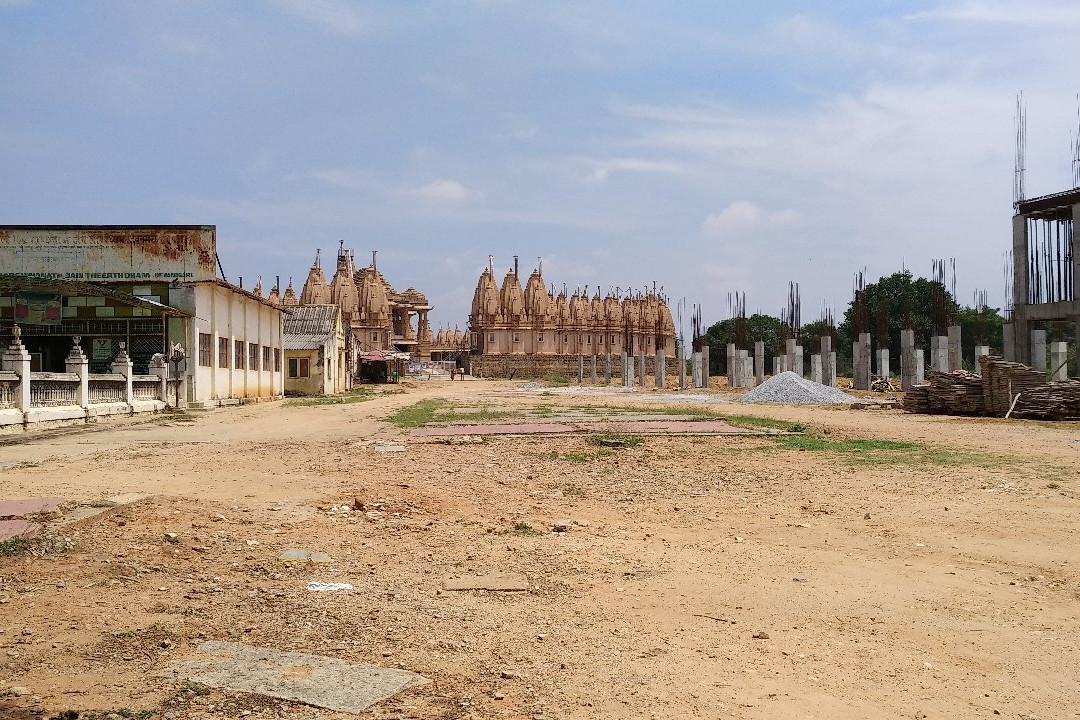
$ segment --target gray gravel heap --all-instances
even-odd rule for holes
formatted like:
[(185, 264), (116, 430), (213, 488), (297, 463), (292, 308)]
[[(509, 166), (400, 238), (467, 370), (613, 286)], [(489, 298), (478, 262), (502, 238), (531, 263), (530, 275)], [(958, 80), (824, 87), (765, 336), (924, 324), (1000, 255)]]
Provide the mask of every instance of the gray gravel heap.
[(749, 403), (796, 404), (848, 404), (854, 402), (856, 398), (836, 388), (823, 385), (806, 379), (789, 370), (772, 377), (743, 396), (741, 401)]

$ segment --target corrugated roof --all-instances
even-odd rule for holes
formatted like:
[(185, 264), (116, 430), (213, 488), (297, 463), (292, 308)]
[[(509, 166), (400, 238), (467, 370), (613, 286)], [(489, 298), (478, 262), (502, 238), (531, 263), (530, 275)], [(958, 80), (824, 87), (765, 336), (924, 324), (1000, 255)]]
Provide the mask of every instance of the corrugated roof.
[(327, 344), (332, 336), (328, 334), (321, 335), (303, 334), (298, 335), (286, 334), (283, 337), (283, 346), (285, 350), (312, 350), (320, 348)]
[(70, 295), (92, 296), (109, 298), (131, 306), (158, 309), (166, 316), (191, 317), (189, 313), (170, 306), (128, 293), (106, 284), (91, 283), (59, 278), (50, 278), (38, 275), (26, 275), (4, 273), (0, 275), (0, 292), (6, 292), (24, 290), (48, 290)]
[[(298, 337), (302, 336), (317, 337), (321, 339), (319, 345), (329, 336), (336, 332), (340, 310), (337, 305), (299, 305), (290, 307), (291, 313), (284, 316), (284, 323), (283, 327), (285, 347), (289, 348), (290, 336)], [(295, 349), (305, 349), (303, 346)]]

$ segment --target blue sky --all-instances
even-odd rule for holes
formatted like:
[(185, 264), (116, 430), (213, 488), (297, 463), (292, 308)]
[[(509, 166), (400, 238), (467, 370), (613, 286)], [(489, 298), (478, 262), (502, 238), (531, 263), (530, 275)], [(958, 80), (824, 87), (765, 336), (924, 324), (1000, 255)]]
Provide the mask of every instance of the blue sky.
[(301, 284), (317, 247), (332, 255), (341, 239), (364, 261), (378, 248), (381, 268), (396, 287), (416, 286), (433, 301), (435, 324), (464, 324), (476, 278), (492, 253), (501, 276), (519, 254), (527, 271), (543, 256), (546, 280), (562, 285), (642, 287), (656, 280), (669, 294), (703, 304), (707, 323), (727, 316), (727, 292), (745, 291), (749, 311), (780, 312), (789, 279), (801, 283), (805, 319), (814, 319), (823, 302), (841, 312), (850, 299), (853, 273), (865, 267), (872, 279), (906, 266), (926, 276), (935, 257), (957, 258), (959, 300), (969, 302), (975, 288), (989, 290), (992, 304), (1003, 298), (1002, 255), (1010, 243), (1014, 95), (1023, 90), (1028, 106), (1028, 196), (1056, 192), (1071, 185), (1069, 145), (1077, 124), (1080, 13), (1071, 2), (989, 0), (849, 1), (823, 3), (453, 0), (438, 2), (346, 2), (342, 0), (268, 0), (264, 2), (0, 0), (0, 222), (7, 224), (215, 224), (225, 273), (249, 287), (260, 273), (267, 290), (277, 274)]

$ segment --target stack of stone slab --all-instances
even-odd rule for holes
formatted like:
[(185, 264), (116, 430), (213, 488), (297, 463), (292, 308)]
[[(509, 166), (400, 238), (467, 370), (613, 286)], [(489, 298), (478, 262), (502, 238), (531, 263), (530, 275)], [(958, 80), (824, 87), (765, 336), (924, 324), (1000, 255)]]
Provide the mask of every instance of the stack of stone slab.
[(1016, 394), (1029, 392), (1046, 384), (1046, 374), (1024, 364), (1007, 361), (999, 357), (984, 356), (979, 358), (981, 373), (983, 380), (984, 404), (986, 412), (991, 415), (1004, 416), (1010, 409)]
[(1080, 419), (1080, 380), (1070, 379), (1062, 381), (1055, 381), (1020, 394), (1010, 416), (1015, 417), (1051, 420)]
[(926, 414), (931, 413), (929, 395), (930, 386), (926, 384), (912, 386), (905, 394), (901, 405), (902, 409), (908, 412), (922, 414)]
[(930, 371), (928, 396), (930, 412), (934, 413), (954, 415), (982, 415), (985, 411), (983, 385), (981, 376), (961, 370), (951, 372)]

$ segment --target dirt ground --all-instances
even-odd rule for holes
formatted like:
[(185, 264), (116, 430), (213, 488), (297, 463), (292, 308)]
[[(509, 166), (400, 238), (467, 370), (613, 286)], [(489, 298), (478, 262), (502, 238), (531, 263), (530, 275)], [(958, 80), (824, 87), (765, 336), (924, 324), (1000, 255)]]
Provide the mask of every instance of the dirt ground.
[[(227, 640), (410, 669), (433, 681), (372, 707), (362, 717), (379, 718), (1080, 718), (1080, 425), (906, 415), (898, 411), (708, 404), (710, 412), (773, 418), (803, 425), (821, 444), (802, 447), (759, 436), (649, 436), (637, 447), (597, 449), (582, 436), (495, 438), (477, 444), (413, 438), (385, 418), (424, 399), (445, 398), (456, 408), (510, 411), (540, 407), (554, 415), (585, 405), (642, 404), (641, 394), (575, 395), (519, 392), (520, 383), (472, 382), (424, 384), (355, 404), (307, 407), (270, 403), (147, 421), (129, 420), (82, 430), (0, 439), (0, 497), (60, 496), (83, 502), (131, 491), (151, 496), (70, 532), (75, 545), (0, 557), (0, 697), (0, 718), (37, 718), (68, 710), (142, 718), (355, 717), (257, 695), (222, 692), (175, 680), (169, 663), (192, 656), (203, 639)], [(528, 592), (443, 591), (445, 579), (494, 570), (525, 573)], [(291, 566), (276, 559), (288, 547), (326, 552), (330, 564)], [(316, 593), (305, 589), (309, 580), (352, 583), (352, 593)], [(406, 440), (405, 453), (375, 453), (368, 443), (375, 438)], [(849, 438), (907, 442), (882, 449), (844, 444)], [(561, 517), (576, 521), (565, 535), (550, 532)], [(331, 510), (358, 501), (362, 511)]]

